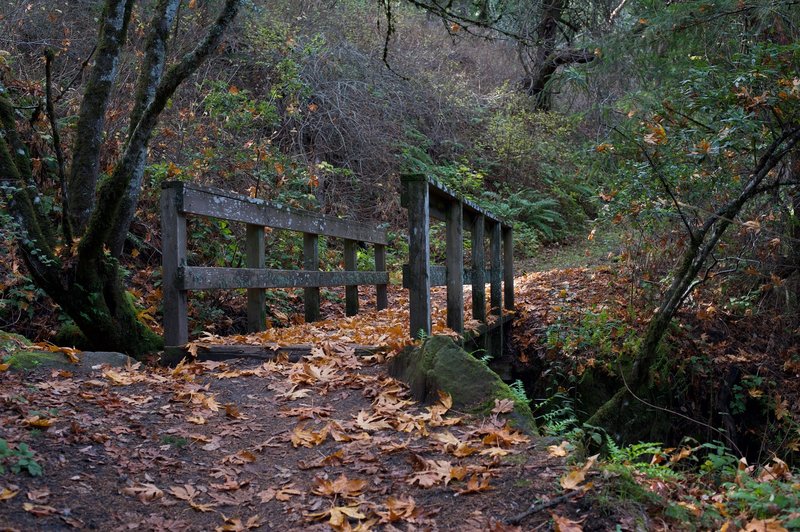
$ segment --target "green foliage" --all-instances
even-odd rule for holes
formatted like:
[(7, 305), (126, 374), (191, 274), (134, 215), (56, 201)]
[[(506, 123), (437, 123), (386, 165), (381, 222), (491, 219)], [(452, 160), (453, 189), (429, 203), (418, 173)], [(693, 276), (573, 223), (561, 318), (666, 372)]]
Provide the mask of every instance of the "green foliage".
[(161, 443), (165, 445), (172, 446), (181, 449), (189, 445), (190, 441), (186, 438), (178, 436), (170, 435), (166, 435), (161, 438)]
[(6, 440), (0, 437), (0, 474), (4, 474), (7, 466), (15, 475), (25, 470), (30, 476), (41, 476), (43, 472), (42, 466), (36, 461), (34, 453), (25, 442), (12, 445)]
[(593, 308), (582, 315), (579, 324), (574, 324), (566, 319), (558, 319), (546, 330), (546, 344), (549, 348), (558, 350), (569, 356), (579, 352), (585, 355), (590, 353), (607, 365), (610, 370), (619, 357), (630, 357), (636, 355), (641, 340), (635, 329), (623, 320), (610, 314), (607, 308)]
[(560, 204), (555, 198), (536, 198), (541, 195), (530, 189), (521, 189), (513, 192), (508, 186), (502, 186), (497, 192), (485, 191), (482, 197), (484, 203), (489, 206), (493, 213), (503, 219), (517, 221), (516, 227), (524, 231), (543, 235), (546, 240), (552, 241), (563, 235), (562, 231), (566, 226), (566, 222), (559, 210)]
[(581, 430), (581, 425), (577, 417), (575, 410), (575, 403), (574, 399), (564, 392), (559, 391), (536, 404), (532, 409), (536, 419), (537, 425), (545, 435), (559, 437), (563, 437), (569, 440), (575, 439)]
[(515, 402), (520, 403), (527, 405), (530, 404), (530, 400), (527, 395), (524, 385), (521, 380), (517, 379), (509, 385), (510, 390)]

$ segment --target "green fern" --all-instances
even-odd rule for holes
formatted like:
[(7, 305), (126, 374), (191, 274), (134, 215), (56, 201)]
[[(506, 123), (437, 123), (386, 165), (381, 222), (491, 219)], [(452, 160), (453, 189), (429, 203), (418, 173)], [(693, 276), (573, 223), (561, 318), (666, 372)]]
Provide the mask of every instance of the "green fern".
[(530, 403), (530, 399), (528, 397), (523, 384), (521, 380), (517, 379), (513, 383), (509, 385), (514, 401), (517, 402), (526, 404), (526, 405)]

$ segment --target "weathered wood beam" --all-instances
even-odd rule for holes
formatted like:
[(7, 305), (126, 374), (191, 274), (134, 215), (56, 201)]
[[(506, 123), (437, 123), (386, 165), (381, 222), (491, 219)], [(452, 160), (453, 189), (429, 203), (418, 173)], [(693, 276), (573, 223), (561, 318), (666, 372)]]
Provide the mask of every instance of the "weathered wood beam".
[(502, 236), (503, 240), (503, 261), (504, 299), (505, 309), (510, 310), (514, 310), (515, 306), (514, 291), (514, 276), (513, 253), (513, 231), (511, 227), (504, 227)]
[(183, 199), (179, 207), (183, 213), (218, 218), (250, 224), (341, 238), (345, 238), (379, 244), (389, 244), (385, 230), (348, 220), (339, 219), (278, 204), (235, 194), (221, 190), (187, 183), (186, 182), (164, 182), (162, 189), (178, 190)]
[[(386, 246), (381, 244), (376, 244), (374, 252), (375, 254), (375, 270), (379, 272), (386, 272), (387, 268), (386, 263), (387, 254), (386, 253)], [(377, 310), (382, 310), (388, 308), (388, 292), (386, 284), (376, 285), (376, 302)]]
[(409, 275), (408, 280), (409, 292), (410, 334), (414, 339), (422, 332), (425, 336), (431, 334), (430, 277), (430, 248), (429, 244), (430, 222), (430, 209), (428, 181), (423, 176), (404, 176), (403, 181), (408, 201), (409, 251)]
[[(447, 266), (430, 266), (430, 287), (443, 286), (447, 286)], [(474, 270), (470, 269), (463, 269), (462, 285), (472, 285), (474, 282)], [(408, 290), (409, 286), (408, 282), (409, 272), (409, 264), (402, 265), (403, 279), (403, 288)], [(486, 269), (483, 274), (483, 279), (490, 279), (491, 271)]]
[[(282, 356), (286, 356), (289, 362), (296, 362), (311, 354), (314, 345), (308, 344), (282, 346), (272, 345), (257, 346), (251, 345), (239, 345), (229, 344), (227, 345), (206, 345), (197, 347), (197, 361), (221, 361), (236, 358), (246, 358), (262, 360), (274, 360)], [(184, 358), (193, 359), (184, 345), (165, 350), (160, 362), (165, 365), (174, 365)], [(385, 351), (383, 347), (375, 346), (349, 345), (344, 347), (352, 348), (356, 356), (370, 356)]]
[[(319, 256), (318, 235), (308, 233), (304, 233), (303, 250), (303, 268), (307, 271), (319, 271)], [(305, 320), (308, 324), (319, 320), (321, 316), (320, 309), (320, 288), (316, 286), (304, 288), (304, 308)]]
[(330, 272), (298, 270), (274, 270), (243, 268), (185, 267), (178, 269), (179, 290), (199, 290), (222, 289), (251, 288), (287, 288), (343, 286), (388, 284), (388, 273), (371, 271), (336, 271)]
[(486, 322), (485, 295), (485, 219), (483, 215), (479, 215), (475, 217), (471, 230), (472, 256), (472, 301), (473, 319), (483, 322)]
[(501, 223), (491, 223), (490, 238), (491, 272), (490, 283), (490, 306), (492, 314), (500, 314), (502, 311), (502, 288), (503, 268), (501, 250), (502, 245), (501, 228)]
[(188, 342), (188, 329), (187, 294), (182, 290), (179, 271), (186, 263), (187, 235), (185, 217), (179, 213), (179, 205), (180, 197), (178, 191), (173, 189), (163, 190), (160, 201), (161, 209), (162, 257), (162, 277), (164, 341), (166, 346), (175, 346), (182, 345)]
[(458, 333), (463, 333), (464, 315), (464, 303), (463, 286), (464, 282), (463, 249), (463, 225), (462, 202), (453, 201), (450, 205), (448, 211), (448, 218), (446, 222), (446, 275), (447, 297), (447, 326)]
[[(247, 328), (248, 332), (258, 332), (264, 330), (266, 319), (266, 297), (264, 288), (248, 288), (247, 293)], [(246, 225), (246, 264), (248, 268), (264, 269), (265, 265), (265, 255), (264, 226)]]
[[(345, 289), (345, 316), (353, 316), (357, 315), (359, 310), (358, 285), (347, 285)], [(353, 240), (347, 239), (344, 242), (344, 262), (346, 271), (357, 271), (357, 242)]]
[[(458, 201), (462, 203), (465, 215), (472, 219), (479, 215), (483, 215), (488, 222), (503, 222), (498, 217), (478, 205), (474, 202), (465, 198), (456, 192), (450, 189), (442, 183), (435, 179), (421, 174), (405, 174), (401, 176), (401, 182), (404, 183), (418, 179), (423, 179), (430, 184), (430, 188), (429, 199), (431, 207), (430, 215), (436, 219), (444, 221), (447, 216), (447, 205), (453, 201)], [(408, 209), (408, 197), (407, 192), (404, 188), (401, 197), (401, 206)]]

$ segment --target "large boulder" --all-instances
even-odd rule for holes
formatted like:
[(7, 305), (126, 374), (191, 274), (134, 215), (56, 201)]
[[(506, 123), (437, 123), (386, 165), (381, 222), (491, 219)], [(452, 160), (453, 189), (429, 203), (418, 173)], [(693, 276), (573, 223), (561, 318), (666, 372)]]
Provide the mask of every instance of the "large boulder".
[(484, 416), (489, 415), (497, 399), (514, 399), (514, 410), (508, 414), (511, 424), (521, 430), (531, 433), (536, 433), (536, 425), (528, 403), (516, 398), (509, 386), (502, 381), (499, 376), (481, 362), (458, 346), (453, 340), (445, 336), (433, 336), (425, 341), (421, 346), (408, 347), (390, 361), (389, 373), (394, 377), (407, 383), (414, 398), (419, 401), (426, 403), (434, 402), (438, 397), (438, 390), (446, 392), (452, 397), (454, 409), (476, 415)]

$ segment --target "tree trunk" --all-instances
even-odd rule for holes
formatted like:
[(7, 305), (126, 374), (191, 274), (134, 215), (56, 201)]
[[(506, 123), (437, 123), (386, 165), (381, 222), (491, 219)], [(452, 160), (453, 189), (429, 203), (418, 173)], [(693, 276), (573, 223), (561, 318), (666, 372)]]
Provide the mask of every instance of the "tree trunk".
[(791, 154), (800, 140), (800, 126), (786, 131), (767, 148), (738, 196), (720, 208), (697, 229), (690, 229), (690, 243), (683, 255), (672, 282), (648, 326), (630, 375), (624, 376), (627, 386), (619, 391), (588, 420), (588, 424), (612, 428), (625, 418), (623, 403), (629, 389), (638, 395), (647, 395), (650, 372), (658, 360), (659, 347), (670, 323), (691, 291), (699, 274), (714, 251), (725, 232), (744, 207), (752, 198), (766, 190), (762, 185), (768, 176), (787, 154)]
[(73, 152), (73, 158), (68, 183), (69, 203), (69, 219), (75, 235), (82, 235), (95, 203), (95, 190), (99, 174), (99, 157), (103, 136), (106, 112), (110, 95), (116, 79), (120, 52), (125, 42), (132, 8), (133, 0), (107, 0), (104, 10), (95, 62), (91, 72), (80, 108)]
[[(83, 99), (77, 128), (74, 158), (68, 189), (70, 216), (81, 236), (75, 257), (71, 241), (57, 245), (50, 228), (53, 222), (42, 213), (37, 190), (31, 178), (31, 160), (17, 132), (14, 108), (5, 89), (0, 85), (0, 185), (9, 200), (10, 211), (19, 228), (18, 246), (31, 277), (73, 320), (95, 349), (121, 351), (136, 357), (160, 349), (163, 340), (138, 319), (136, 310), (125, 289), (117, 259), (107, 251), (109, 245), (124, 238), (130, 219), (120, 220), (123, 204), (136, 205), (149, 141), (161, 113), (179, 85), (189, 77), (216, 48), (238, 10), (240, 0), (226, 0), (218, 18), (194, 50), (188, 53), (164, 75), (165, 42), (179, 0), (161, 0), (157, 9), (147, 57), (144, 64), (128, 142), (111, 175), (98, 187), (98, 164), (106, 110), (128, 24), (133, 0), (106, 0), (97, 58)], [(162, 18), (169, 24), (158, 24)], [(55, 250), (63, 249), (59, 257)]]
[(592, 51), (583, 49), (559, 48), (559, 24), (563, 24), (563, 15), (569, 4), (569, 0), (550, 0), (545, 2), (540, 15), (540, 21), (535, 31), (536, 48), (533, 57), (526, 59), (523, 52), (527, 49), (520, 50), (520, 59), (526, 74), (521, 83), (528, 95), (534, 98), (536, 109), (546, 111), (551, 109), (552, 103), (552, 93), (550, 89), (550, 83), (560, 66), (570, 64), (591, 62), (595, 57)]
[[(167, 44), (172, 26), (181, 0), (160, 0), (157, 5), (150, 25), (151, 29), (145, 47), (145, 56), (140, 70), (134, 107), (132, 111), (128, 134), (131, 138), (145, 111), (155, 98), (156, 90), (164, 71), (167, 55)], [(124, 197), (116, 223), (113, 229), (109, 247), (113, 256), (118, 257), (122, 254), (129, 227), (134, 217), (146, 163), (146, 153), (133, 169), (127, 193)]]

